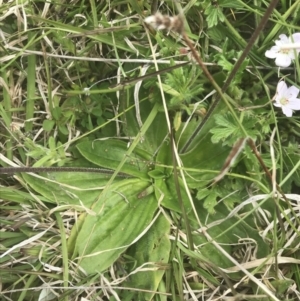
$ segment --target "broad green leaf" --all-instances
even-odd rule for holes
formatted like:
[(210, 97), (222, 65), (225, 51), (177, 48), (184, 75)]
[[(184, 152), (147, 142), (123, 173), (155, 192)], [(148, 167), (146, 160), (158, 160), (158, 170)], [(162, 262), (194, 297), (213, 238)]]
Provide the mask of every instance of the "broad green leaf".
[(149, 171), (148, 174), (151, 178), (156, 179), (163, 179), (167, 176), (160, 170), (154, 169), (156, 170)]
[(182, 160), (184, 168), (191, 169), (193, 170), (188, 170), (189, 177), (187, 177), (187, 181), (193, 186), (190, 187), (197, 187), (205, 185), (209, 182), (206, 181), (212, 181), (214, 177), (218, 174), (222, 167), (231, 149), (227, 146), (224, 146), (220, 143), (215, 144), (211, 142), (211, 136), (212, 135), (208, 134), (204, 136), (198, 147), (194, 147), (191, 151), (180, 156)]
[[(147, 290), (155, 292), (158, 288), (160, 282), (165, 272), (166, 266), (169, 260), (171, 244), (168, 236), (170, 229), (170, 224), (162, 214), (159, 217), (149, 231), (135, 244), (125, 253), (135, 260), (135, 264), (132, 270), (133, 271), (146, 263), (151, 263), (144, 266), (144, 270), (134, 274), (130, 277), (130, 282), (125, 284), (128, 287), (133, 287), (142, 290), (140, 292), (124, 292), (123, 301), (130, 300), (151, 300), (156, 293), (146, 293), (142, 291), (143, 290)], [(147, 267), (152, 268), (158, 268), (158, 270), (152, 270), (146, 271)]]
[[(228, 110), (224, 102), (220, 102), (214, 110), (213, 115), (208, 118), (202, 127), (193, 138), (188, 149), (184, 153), (190, 152), (194, 149), (197, 152), (201, 151), (203, 143), (211, 143), (211, 140), (207, 136), (211, 129), (216, 128), (216, 122), (214, 116), (217, 114), (225, 114)], [(195, 120), (191, 120), (186, 127), (182, 133), (180, 130), (176, 133), (176, 137), (180, 137), (179, 144), (179, 149), (180, 151), (190, 138), (194, 132), (198, 127), (200, 122), (196, 122)]]
[(6, 248), (8, 249), (13, 246), (28, 238), (24, 233), (17, 233), (17, 235), (14, 235), (14, 233), (7, 233), (6, 235), (2, 235), (1, 233), (1, 242), (2, 248)]
[(71, 232), (68, 239), (67, 244), (68, 251), (72, 258), (76, 257), (76, 250), (75, 248), (77, 237), (81, 229), (84, 222), (85, 216), (83, 213), (82, 215), (80, 215), (76, 222), (76, 224), (73, 228), (72, 226)]
[(200, 121), (195, 119), (197, 118), (193, 118), (187, 122), (181, 122), (180, 128), (175, 133), (176, 140), (178, 147), (179, 150), (181, 150), (184, 145), (191, 136), (201, 121), (201, 118)]
[(43, 128), (46, 132), (50, 132), (53, 128), (55, 124), (55, 121), (53, 120), (47, 120), (47, 119), (43, 121)]
[(156, 159), (155, 171), (159, 174), (159, 172), (167, 177), (173, 174), (173, 170), (172, 153), (172, 149), (169, 140), (164, 140), (161, 145), (158, 152)]
[[(84, 158), (89, 161), (99, 166), (115, 170), (123, 159), (126, 154), (128, 150), (127, 143), (117, 140), (111, 140), (95, 141), (86, 141), (78, 144), (77, 148)], [(136, 147), (133, 153), (127, 159), (121, 170), (121, 172), (134, 176), (142, 178), (148, 178), (147, 172), (151, 169), (151, 155), (145, 151), (141, 149)]]
[(36, 191), (46, 198), (48, 202), (54, 203), (60, 205), (83, 205), (88, 206), (92, 204), (101, 191), (105, 186), (110, 176), (105, 174), (76, 172), (59, 172), (57, 173), (53, 172), (49, 174), (39, 174), (39, 176), (34, 176), (29, 174), (23, 173), (22, 176), (25, 182)]
[(300, 172), (299, 168), (295, 168), (295, 166), (299, 166), (300, 158), (299, 144), (298, 142), (290, 141), (285, 149), (284, 163), (284, 167), (287, 172), (290, 173), (289, 179), (288, 179), (287, 183), (290, 181), (294, 181), (295, 185), (300, 186)]
[(140, 192), (137, 196), (140, 200), (141, 199), (153, 193), (154, 191), (153, 185), (148, 186), (146, 189), (145, 189)]
[(68, 135), (69, 133), (69, 129), (64, 125), (59, 125), (58, 127), (60, 132), (65, 135)]
[[(157, 151), (168, 134), (168, 132), (165, 114), (160, 112), (156, 116), (152, 123), (146, 132), (144, 136), (144, 141), (138, 145), (140, 149), (141, 148), (152, 154), (157, 152)], [(139, 130), (139, 126), (136, 119), (135, 110), (131, 110), (125, 113), (126, 119), (126, 127), (124, 128), (126, 135), (130, 137), (134, 137), (138, 134)], [(153, 105), (149, 101), (145, 101), (140, 103), (140, 109), (141, 119), (144, 120), (147, 118), (153, 107)], [(144, 90), (140, 90), (145, 93), (147, 93)], [(146, 95), (149, 97), (149, 94)]]
[(55, 107), (51, 112), (52, 115), (55, 120), (59, 120), (62, 114), (62, 109), (59, 107)]
[[(11, 273), (11, 271), (5, 271), (4, 268), (1, 272), (1, 281), (3, 286), (3, 284), (6, 285), (6, 284), (8, 285), (12, 283), (13, 282), (18, 282), (19, 280), (19, 275)], [(10, 254), (10, 256), (6, 256), (8, 260), (6, 261), (10, 260), (11, 256)], [(1, 260), (1, 263), (5, 261)], [(15, 255), (14, 258), (16, 258)]]
[[(171, 176), (167, 179), (156, 179), (154, 184), (155, 190), (155, 194), (158, 201), (162, 198), (162, 200), (161, 205), (167, 208), (178, 212), (182, 212), (176, 191), (176, 189), (173, 176)], [(191, 210), (191, 205), (182, 182), (180, 178), (179, 177), (179, 182), (181, 193), (182, 198), (185, 209), (187, 213)]]
[(56, 152), (56, 141), (54, 137), (52, 136), (50, 136), (48, 140), (48, 142), (49, 148), (51, 152)]
[(294, 283), (295, 282), (291, 279), (280, 279), (276, 280), (270, 281), (270, 283), (276, 290), (277, 295), (284, 294), (288, 288), (292, 286)]
[[(211, 222), (212, 224), (219, 220), (223, 220), (220, 224), (217, 224), (208, 228), (207, 232), (214, 240), (222, 245), (222, 248), (226, 250), (230, 255), (234, 255), (234, 252), (238, 253), (238, 248), (242, 249), (242, 246), (237, 244), (244, 239), (253, 242), (253, 247), (257, 248), (256, 254), (257, 258), (263, 258), (269, 255), (269, 250), (268, 246), (261, 237), (257, 229), (252, 228), (247, 221), (234, 216), (228, 219), (224, 220), (230, 212), (230, 211), (224, 204), (220, 203), (214, 208), (216, 212), (212, 215), (203, 214), (203, 209), (198, 206), (199, 216), (202, 222), (209, 226)], [(207, 242), (206, 238), (201, 235), (194, 235), (193, 240), (196, 245), (202, 245), (201, 250), (201, 254), (205, 256), (210, 261), (222, 268), (227, 268), (233, 266), (233, 263), (217, 250), (217, 248), (212, 244)], [(241, 277), (236, 274), (230, 274), (231, 277)], [(235, 249), (231, 246), (237, 245)], [(243, 247), (246, 248), (246, 243)]]
[(153, 194), (147, 196), (141, 199), (137, 197), (139, 193), (145, 189), (149, 184), (147, 181), (143, 181), (136, 179), (128, 179), (111, 185), (109, 192), (105, 194), (101, 194), (99, 198), (92, 209), (96, 215), (87, 215), (77, 238), (75, 247), (78, 257), (80, 266), (89, 274), (100, 273), (112, 265), (127, 248), (138, 239), (150, 224), (154, 213), (157, 208), (157, 202)]
[[(25, 205), (30, 205), (31, 200), (32, 201), (34, 202), (35, 200), (33, 196), (30, 193), (21, 191), (20, 189), (16, 189), (8, 186), (9, 187), (0, 187), (0, 194), (1, 198), (6, 200), (7, 201), (12, 201), (15, 203), (19, 203)], [(21, 210), (21, 206), (20, 208), (17, 210)], [(17, 209), (16, 205), (15, 206)]]
[[(210, 131), (216, 127), (216, 122), (214, 116), (212, 116), (207, 121), (199, 133), (195, 136), (187, 150), (187, 151), (180, 155), (183, 165), (187, 170), (189, 176), (186, 178), (191, 188), (204, 186), (210, 182), (220, 171), (230, 151), (230, 148), (219, 143), (213, 143)], [(217, 105), (215, 110), (215, 114), (222, 115), (222, 112), (226, 112), (225, 104), (222, 102)], [(179, 149), (181, 150), (189, 139), (188, 135), (183, 135), (180, 141)], [(197, 128), (198, 125), (194, 122), (191, 122), (188, 126), (188, 132), (192, 132), (194, 134), (193, 128)]]

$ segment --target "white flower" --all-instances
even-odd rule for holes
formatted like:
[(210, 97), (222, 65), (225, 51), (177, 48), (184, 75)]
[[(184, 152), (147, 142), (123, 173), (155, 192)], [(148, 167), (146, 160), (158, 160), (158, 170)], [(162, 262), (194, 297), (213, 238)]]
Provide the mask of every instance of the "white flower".
[(296, 98), (299, 92), (298, 88), (294, 86), (292, 86), (288, 88), (285, 82), (284, 81), (280, 81), (277, 86), (277, 90), (276, 94), (273, 99), (274, 100), (275, 100), (274, 106), (279, 107), (281, 107), (283, 112), (287, 117), (291, 117), (293, 113), (293, 110), (300, 110), (300, 99)]
[(295, 54), (299, 55), (298, 54), (300, 51), (300, 33), (295, 33), (289, 38), (284, 34), (279, 35), (280, 39), (275, 41), (276, 46), (274, 46), (269, 50), (265, 51), (265, 56), (272, 59), (276, 58), (275, 63), (277, 66), (282, 67), (288, 67), (291, 63), (292, 60), (295, 60)]

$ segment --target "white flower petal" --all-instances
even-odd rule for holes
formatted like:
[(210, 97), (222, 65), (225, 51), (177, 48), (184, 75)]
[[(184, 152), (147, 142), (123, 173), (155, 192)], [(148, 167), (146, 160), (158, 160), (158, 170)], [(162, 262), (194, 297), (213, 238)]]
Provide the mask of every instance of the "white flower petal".
[(281, 80), (277, 85), (276, 92), (276, 99), (279, 98), (281, 99), (285, 94), (285, 93), (288, 89), (288, 88), (285, 82)]
[(280, 41), (282, 41), (284, 43), (289, 43), (289, 39), (285, 34), (281, 34), (280, 36), (279, 34)]
[(298, 49), (298, 44), (300, 45), (300, 33), (296, 33), (289, 37), (288, 36), (284, 34), (279, 35), (279, 39), (275, 41), (275, 46), (265, 52), (265, 56), (269, 58), (276, 58), (275, 62), (277, 66), (282, 67), (287, 67), (291, 64), (292, 60), (295, 60), (297, 55), (300, 53), (300, 46)]
[(293, 86), (289, 87), (284, 93), (284, 97), (290, 100), (291, 98), (295, 98), (297, 97), (299, 93), (299, 89), (297, 87)]
[(292, 49), (285, 55), (289, 56), (293, 61), (295, 58), (295, 53), (297, 56), (297, 51), (299, 50), (295, 49)]
[(277, 57), (277, 52), (271, 50), (267, 50), (265, 53), (265, 56), (269, 58), (273, 59)]
[(290, 107), (283, 106), (282, 109), (283, 113), (288, 117), (291, 117), (293, 113), (292, 109), (288, 108)]
[(280, 47), (285, 44), (285, 43), (280, 40), (276, 40), (275, 43), (276, 46), (274, 47)]
[(277, 85), (275, 97), (272, 98), (276, 101), (272, 104), (276, 107), (281, 107), (283, 112), (287, 117), (291, 117), (293, 113), (293, 110), (300, 110), (300, 99), (296, 98), (300, 91), (297, 87), (294, 86), (288, 87), (286, 83), (282, 80), (277, 84)]
[(281, 106), (283, 105), (278, 102), (274, 102), (273, 105), (277, 107), (283, 107)]
[[(299, 54), (300, 50), (300, 46), (297, 45), (300, 45), (300, 33), (294, 33), (289, 39), (290, 41), (294, 46), (291, 52), (292, 52), (294, 55), (296, 51), (297, 55)], [(293, 59), (295, 59), (294, 57)]]
[(279, 53), (278, 52), (277, 57), (275, 61), (275, 64), (280, 67), (286, 67), (290, 66), (291, 62), (291, 59), (287, 54)]
[(287, 106), (289, 108), (295, 110), (300, 110), (300, 99), (296, 98), (297, 99), (290, 100)]
[(300, 33), (294, 33), (293, 35), (292, 33), (291, 41), (294, 43), (300, 43)]

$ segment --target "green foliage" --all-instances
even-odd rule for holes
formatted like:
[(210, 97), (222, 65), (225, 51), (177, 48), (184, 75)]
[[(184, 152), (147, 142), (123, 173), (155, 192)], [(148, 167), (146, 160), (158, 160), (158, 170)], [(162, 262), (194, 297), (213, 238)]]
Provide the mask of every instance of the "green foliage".
[[(229, 49), (229, 40), (226, 36), (225, 41), (222, 45), (222, 49), (221, 52), (214, 55), (214, 59), (217, 63), (222, 69), (223, 71), (228, 72), (232, 71), (235, 61), (241, 56), (242, 52), (243, 51), (237, 51), (234, 49)], [(246, 68), (249, 64), (249, 59), (245, 59), (242, 63), (235, 76), (231, 84), (231, 85), (235, 85), (240, 84), (245, 77), (244, 71), (245, 73), (246, 69)]]
[[(216, 123), (216, 127), (209, 131), (213, 134), (212, 138), (212, 142), (215, 143), (222, 141), (225, 145), (232, 144), (236, 141), (243, 136), (243, 134), (240, 128), (236, 123), (234, 119), (231, 114), (226, 114), (222, 115), (218, 113), (215, 117)], [(243, 120), (243, 124), (246, 130), (247, 130), (248, 136), (255, 140), (259, 134), (258, 130), (254, 128), (257, 121), (255, 118), (249, 117), (246, 116)]]
[(48, 147), (44, 147), (33, 142), (31, 139), (27, 138), (25, 139), (24, 144), (27, 149), (27, 156), (36, 160), (35, 163), (35, 167), (46, 166), (50, 166), (54, 164), (58, 164), (58, 166), (62, 166), (68, 163), (70, 160), (62, 147), (62, 143), (59, 141), (56, 145), (56, 141), (54, 137), (49, 137), (48, 143)]
[[(43, 202), (48, 202), (59, 205), (66, 205), (71, 206), (75, 205), (82, 206), (91, 206), (96, 198), (99, 194), (108, 180), (109, 176), (106, 174), (80, 173), (73, 173), (52, 173), (48, 178), (46, 174), (42, 174), (41, 177), (37, 177), (27, 174), (23, 174), (22, 176), (25, 182), (42, 196)], [(84, 207), (77, 209), (84, 212)]]
[(243, 9), (243, 5), (241, 1), (233, 0), (235, 1), (228, 0), (224, 0), (210, 1), (206, 0), (203, 5), (205, 8), (206, 21), (207, 21), (208, 28), (215, 26), (220, 23), (224, 22), (226, 17), (225, 16), (223, 10), (223, 8), (237, 9)]
[(193, 99), (196, 100), (199, 96), (203, 90), (200, 80), (197, 80), (199, 74), (198, 69), (196, 69), (194, 65), (189, 71), (187, 68), (176, 68), (173, 72), (166, 75), (165, 83), (163, 89), (167, 93), (173, 96), (170, 100), (170, 108), (175, 107), (175, 108), (180, 105), (180, 103), (190, 104)]
[[(32, 0), (30, 5), (23, 4), (21, 18), (13, 1), (0, 6), (4, 46), (1, 50), (1, 92), (0, 116), (2, 121), (0, 134), (1, 166), (70, 167), (97, 167), (99, 172), (67, 172), (17, 173), (14, 177), (0, 176), (1, 267), (2, 293), (5, 299), (24, 301), (56, 298), (67, 301), (90, 299), (128, 300), (168, 300), (228, 298), (266, 299), (263, 279), (272, 279), (266, 291), (272, 294), (271, 301), (296, 299), (300, 283), (298, 266), (299, 244), (297, 233), (299, 226), (297, 198), (300, 186), (299, 113), (288, 119), (270, 101), (275, 93), (279, 74), (290, 84), (297, 85), (300, 77), (297, 62), (294, 70), (269, 68), (270, 60), (265, 58), (264, 51), (272, 46), (279, 33), (300, 31), (299, 3), (293, 1), (281, 1), (240, 67), (224, 94), (216, 92), (216, 85), (222, 87), (232, 71), (268, 6), (239, 0), (197, 1), (99, 1), (63, 3), (45, 3)], [(186, 41), (177, 32), (149, 29), (141, 20), (157, 10), (172, 17), (182, 8), (188, 35), (216, 84), (211, 82), (195, 62), (168, 71), (164, 70), (186, 60)], [(231, 161), (232, 148), (241, 137), (252, 137), (262, 160), (258, 160), (250, 146), (246, 145), (236, 159)], [(218, 183), (213, 182), (228, 161), (230, 168)], [(211, 115), (206, 115), (214, 101), (223, 98)], [(141, 66), (145, 67), (147, 77), (139, 79)], [(272, 174), (272, 180), (263, 171), (262, 162)], [(44, 288), (45, 283), (56, 287)], [(195, 133), (203, 120), (203, 127)], [(162, 83), (157, 79), (157, 68)]]
[(207, 15), (207, 19), (206, 19), (208, 24), (208, 28), (212, 27), (216, 25), (220, 22), (224, 22), (225, 18), (225, 16), (224, 16), (221, 8), (217, 5), (218, 6), (212, 5), (210, 5), (206, 8), (205, 13)]
[[(191, 112), (188, 106), (192, 103), (194, 103), (199, 100), (199, 96), (203, 90), (203, 80), (199, 79), (200, 72), (193, 66), (191, 67), (181, 67), (176, 69), (171, 72), (166, 74), (163, 78), (163, 82), (161, 86), (162, 90), (164, 91), (166, 96), (170, 96), (167, 99), (167, 106), (170, 111), (174, 110), (178, 111), (181, 110), (185, 110), (190, 116)], [(150, 97), (155, 102), (159, 101), (160, 102), (159, 89)], [(145, 85), (146, 88), (152, 86), (154, 82), (150, 82)], [(160, 87), (157, 82), (158, 88)]]
[[(171, 244), (168, 236), (170, 231), (170, 225), (165, 216), (160, 215), (151, 228), (151, 231), (149, 231), (140, 239), (139, 243), (134, 245), (127, 250), (126, 255), (128, 255), (135, 260), (135, 265), (131, 270), (142, 268), (145, 269), (131, 275), (128, 286), (150, 291), (155, 292), (158, 288), (166, 269), (168, 268), (167, 264), (169, 259)], [(151, 300), (155, 295), (155, 293), (137, 292), (127, 292), (122, 293), (122, 300)]]
[[(105, 141), (83, 142), (78, 144), (77, 148), (84, 158), (96, 165), (112, 169), (116, 169), (121, 161), (126, 155), (127, 148), (127, 144), (124, 142), (116, 140), (103, 140)], [(122, 168), (121, 171), (130, 175), (143, 178), (147, 178), (147, 173), (148, 169), (151, 169), (151, 165), (147, 167), (147, 163), (151, 161), (151, 155), (145, 151), (136, 147), (134, 152), (131, 156), (127, 158), (125, 163)], [(142, 162), (145, 161), (146, 163)]]
[(137, 198), (137, 194), (144, 189), (148, 183), (135, 179), (124, 181), (114, 184), (110, 187), (110, 192), (101, 194), (101, 195), (93, 206), (94, 215), (88, 214), (85, 218), (77, 237), (75, 249), (78, 254), (79, 265), (89, 274), (100, 273), (109, 267), (130, 245), (134, 243), (150, 223), (154, 213), (157, 208), (157, 204), (152, 194), (141, 201)]

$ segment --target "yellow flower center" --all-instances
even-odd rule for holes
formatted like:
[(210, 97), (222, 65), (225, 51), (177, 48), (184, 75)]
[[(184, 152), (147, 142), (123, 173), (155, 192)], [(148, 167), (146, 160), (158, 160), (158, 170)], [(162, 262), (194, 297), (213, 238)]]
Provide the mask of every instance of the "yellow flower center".
[(292, 50), (288, 49), (282, 49), (281, 48), (280, 53), (285, 54), (290, 54), (288, 53)]
[(279, 102), (280, 102), (281, 105), (287, 105), (289, 102), (290, 101), (286, 98), (282, 97)]

